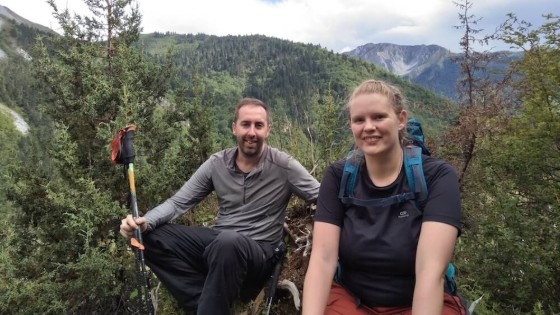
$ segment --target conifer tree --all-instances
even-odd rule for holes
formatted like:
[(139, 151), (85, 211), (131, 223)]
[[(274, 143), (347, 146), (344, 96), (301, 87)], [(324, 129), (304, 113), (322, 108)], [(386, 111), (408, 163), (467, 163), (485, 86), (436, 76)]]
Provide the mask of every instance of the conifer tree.
[(337, 101), (329, 84), (320, 101), (311, 106), (313, 114), (313, 131), (317, 148), (317, 164), (318, 166), (316, 176), (320, 179), (324, 173), (328, 165), (337, 160), (343, 158), (346, 151), (349, 150), (352, 142), (349, 139), (349, 133), (347, 130), (348, 126), (346, 121), (347, 117), (342, 106)]
[[(45, 106), (45, 112), (54, 122), (52, 140), (47, 146), (50, 169), (25, 167), (18, 176), (12, 198), (23, 208), (16, 221), (19, 227), (17, 241), (14, 245), (24, 259), (18, 262), (20, 272), (16, 276), (27, 284), (23, 293), (13, 297), (5, 308), (11, 311), (19, 309), (24, 313), (61, 314), (97, 314), (123, 313), (128, 309), (134, 309), (134, 259), (125, 241), (118, 233), (120, 221), (128, 212), (128, 184), (122, 170), (111, 165), (108, 145), (119, 129), (131, 122), (137, 126), (135, 141), (138, 203), (141, 213), (158, 203), (150, 196), (169, 196), (172, 192), (162, 182), (143, 185), (146, 181), (158, 178), (160, 158), (168, 155), (167, 164), (185, 163), (195, 165), (198, 159), (189, 160), (189, 154), (167, 154), (169, 150), (181, 150), (185, 133), (162, 127), (172, 125), (174, 114), (155, 115), (157, 111), (174, 111), (174, 106), (162, 106), (174, 73), (168, 62), (157, 66), (132, 46), (139, 37), (141, 16), (134, 0), (86, 0), (92, 16), (71, 15), (68, 10), (60, 11), (52, 0), (50, 4), (63, 31), (63, 35), (44, 38), (38, 44), (34, 53), (33, 65), (37, 76), (42, 82), (49, 99)], [(35, 304), (29, 305), (25, 296), (33, 296)]]

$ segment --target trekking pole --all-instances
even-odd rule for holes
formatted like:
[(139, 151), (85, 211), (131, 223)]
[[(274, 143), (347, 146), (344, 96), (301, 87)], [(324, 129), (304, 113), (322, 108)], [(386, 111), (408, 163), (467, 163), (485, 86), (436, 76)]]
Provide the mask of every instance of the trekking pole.
[(279, 277), (281, 272), (285, 254), (285, 245), (282, 241), (275, 250), (275, 254), (277, 258), (277, 261), (274, 267), (273, 271), (271, 275), (271, 280), (268, 291), (267, 297), (265, 303), (267, 308), (266, 315), (270, 315), (271, 313), (272, 303), (275, 296)]
[(271, 276), (271, 282), (269, 286), (268, 295), (265, 303), (267, 308), (266, 315), (270, 315), (271, 313), (271, 309), (273, 300), (276, 293), (277, 286), (279, 277), (281, 271), (282, 263), (282, 259), (276, 263), (273, 272)]
[[(136, 127), (133, 125), (128, 125), (120, 130), (118, 134), (112, 142), (112, 159), (114, 164), (123, 164), (127, 171), (130, 193), (130, 207), (131, 213), (134, 219), (139, 218), (136, 196), (134, 176), (134, 160), (135, 154), (133, 144), (134, 134)], [(130, 239), (130, 243), (135, 255), (136, 277), (137, 280), (138, 300), (148, 315), (154, 315), (155, 311), (151, 296), (151, 287), (144, 257), (144, 248), (140, 229), (133, 230), (134, 236)]]

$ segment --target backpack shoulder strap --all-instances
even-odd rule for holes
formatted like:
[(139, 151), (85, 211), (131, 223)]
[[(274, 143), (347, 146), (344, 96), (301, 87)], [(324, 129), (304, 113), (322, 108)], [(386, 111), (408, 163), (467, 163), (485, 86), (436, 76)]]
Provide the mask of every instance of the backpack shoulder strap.
[(356, 180), (362, 165), (363, 161), (363, 154), (360, 150), (352, 148), (348, 153), (346, 157), (339, 192), (339, 198), (345, 203), (345, 199), (353, 197), (353, 191), (355, 187)]
[(457, 289), (455, 281), (455, 267), (453, 263), (449, 263), (444, 276), (444, 292), (448, 293), (451, 295), (457, 295)]
[(428, 195), (428, 191), (426, 182), (423, 170), (422, 161), (422, 148), (415, 145), (409, 144), (404, 147), (404, 160), (405, 170), (410, 191), (414, 193), (416, 198), (417, 206), (418, 204), (420, 209), (422, 212), (422, 207), (419, 206), (426, 201)]

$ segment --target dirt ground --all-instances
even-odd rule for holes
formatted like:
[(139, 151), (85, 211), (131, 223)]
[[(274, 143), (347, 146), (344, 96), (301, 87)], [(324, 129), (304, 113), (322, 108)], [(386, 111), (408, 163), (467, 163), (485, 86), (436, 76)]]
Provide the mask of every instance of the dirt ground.
[[(309, 206), (297, 204), (287, 210), (286, 223), (284, 227), (286, 236), (284, 240), (288, 246), (281, 274), (279, 280), (288, 280), (294, 283), (299, 292), (299, 298), (301, 302), (304, 277), (308, 266), (311, 247), (312, 215), (314, 214), (314, 206)], [(300, 314), (300, 310), (295, 308), (293, 295), (286, 289), (278, 288), (276, 292), (276, 297), (273, 303), (270, 314), (279, 315), (295, 315)], [(263, 305), (256, 314), (266, 314), (266, 309)]]

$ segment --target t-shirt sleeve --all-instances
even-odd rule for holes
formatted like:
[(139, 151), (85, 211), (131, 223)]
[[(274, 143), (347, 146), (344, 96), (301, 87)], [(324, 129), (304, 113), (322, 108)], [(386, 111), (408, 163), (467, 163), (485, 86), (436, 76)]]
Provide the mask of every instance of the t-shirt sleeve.
[(454, 169), (447, 163), (441, 161), (438, 163), (433, 163), (429, 170), (425, 170), (428, 189), (428, 199), (424, 206), (423, 222), (432, 221), (449, 224), (455, 227), (461, 232), (461, 211), (460, 194), (458, 177)]
[(342, 173), (342, 169), (339, 162), (335, 162), (329, 166), (322, 179), (317, 202), (317, 208), (314, 220), (321, 222), (330, 223), (342, 227), (344, 216), (344, 206), (338, 197)]

